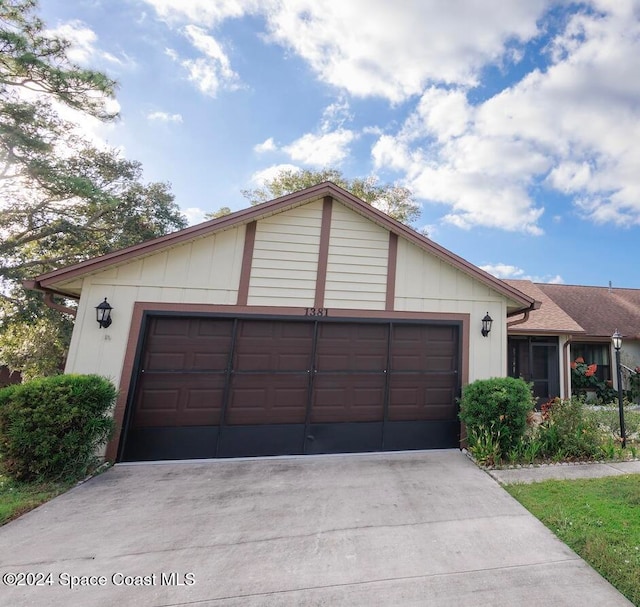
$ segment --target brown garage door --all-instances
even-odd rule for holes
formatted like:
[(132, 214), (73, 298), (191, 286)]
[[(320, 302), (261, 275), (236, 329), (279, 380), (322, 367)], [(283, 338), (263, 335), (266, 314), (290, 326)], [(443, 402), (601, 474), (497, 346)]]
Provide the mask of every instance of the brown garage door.
[(436, 448), (457, 446), (458, 437), (456, 398), (458, 393), (459, 329), (456, 325), (390, 321), (372, 322), (203, 317), (149, 316), (132, 403), (129, 408), (121, 460), (171, 459)]

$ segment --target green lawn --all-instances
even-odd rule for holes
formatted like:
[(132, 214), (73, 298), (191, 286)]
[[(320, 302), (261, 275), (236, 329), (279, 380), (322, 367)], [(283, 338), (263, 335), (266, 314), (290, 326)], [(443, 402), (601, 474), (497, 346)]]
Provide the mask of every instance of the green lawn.
[(549, 481), (527, 485), (521, 484), (508, 485), (504, 488), (538, 518), (562, 540), (636, 605), (640, 605), (640, 475), (628, 475), (585, 480)]
[(0, 526), (18, 517), (28, 511), (53, 498), (69, 489), (74, 483), (67, 482), (65, 483), (20, 483), (0, 474)]

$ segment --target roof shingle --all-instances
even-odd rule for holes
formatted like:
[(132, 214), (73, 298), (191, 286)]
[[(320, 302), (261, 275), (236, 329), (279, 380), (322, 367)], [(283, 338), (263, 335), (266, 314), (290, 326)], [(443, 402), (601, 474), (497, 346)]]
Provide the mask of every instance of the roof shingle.
[(516, 325), (509, 329), (509, 333), (528, 333), (532, 332), (569, 334), (584, 333), (583, 327), (560, 307), (539, 287), (543, 285), (538, 285), (528, 280), (502, 280), (508, 284), (542, 303), (539, 309), (531, 311), (527, 321)]
[(634, 339), (640, 339), (640, 289), (626, 289), (602, 287), (546, 284), (537, 284), (540, 290), (548, 296), (580, 325), (585, 331), (587, 335), (597, 337), (610, 337), (617, 328), (622, 335)]

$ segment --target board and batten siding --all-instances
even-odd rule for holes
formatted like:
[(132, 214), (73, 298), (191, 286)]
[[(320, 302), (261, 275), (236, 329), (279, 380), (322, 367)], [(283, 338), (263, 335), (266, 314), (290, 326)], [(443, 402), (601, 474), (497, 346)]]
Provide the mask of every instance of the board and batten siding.
[(247, 302), (249, 305), (313, 307), (314, 301), (319, 254), (323, 201), (319, 200), (261, 220), (257, 222)]
[(347, 208), (338, 202), (334, 202), (333, 206), (328, 255), (324, 305), (328, 308), (345, 308), (375, 310), (385, 310), (389, 239), (389, 231), (381, 227), (359, 214)]
[[(128, 338), (134, 302), (193, 303), (235, 305), (237, 298), (244, 242), (245, 226), (239, 226), (172, 248), (85, 277), (65, 370), (68, 373), (99, 373), (119, 383)], [(99, 328), (95, 319), (95, 308), (106, 296), (113, 307), (112, 324), (107, 330)]]
[[(449, 313), (458, 313), (469, 314), (470, 322), (469, 349), (469, 381), (482, 378), (504, 376), (507, 364), (506, 335), (506, 324), (507, 302), (504, 296), (458, 269), (423, 250), (406, 240), (400, 239), (398, 243), (394, 309), (399, 311)], [(480, 334), (481, 320), (488, 311), (494, 321), (490, 336), (484, 337)]]

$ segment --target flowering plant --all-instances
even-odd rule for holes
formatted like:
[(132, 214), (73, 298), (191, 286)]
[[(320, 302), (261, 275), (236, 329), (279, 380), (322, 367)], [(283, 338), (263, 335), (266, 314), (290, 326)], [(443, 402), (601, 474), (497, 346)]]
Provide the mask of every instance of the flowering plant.
[(571, 373), (572, 391), (579, 395), (584, 395), (588, 389), (599, 389), (601, 383), (596, 376), (597, 364), (587, 364), (582, 357), (578, 357), (571, 364)]

